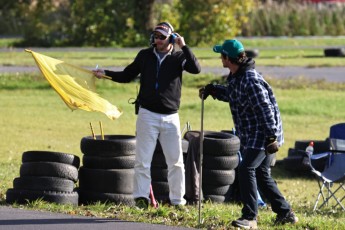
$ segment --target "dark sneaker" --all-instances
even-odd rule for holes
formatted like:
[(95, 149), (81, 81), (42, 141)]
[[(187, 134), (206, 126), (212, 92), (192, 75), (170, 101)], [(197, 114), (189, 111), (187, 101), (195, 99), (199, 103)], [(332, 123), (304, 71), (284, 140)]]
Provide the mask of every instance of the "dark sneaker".
[(232, 221), (232, 226), (241, 228), (246, 229), (257, 229), (257, 221), (255, 220), (249, 220), (242, 218), (240, 218), (237, 220)]
[(289, 211), (287, 214), (283, 215), (277, 215), (276, 219), (274, 223), (276, 225), (283, 225), (287, 223), (289, 223), (294, 224), (298, 222), (298, 216), (297, 218), (293, 211)]
[(135, 198), (135, 203), (136, 207), (140, 208), (141, 209), (147, 209), (149, 204), (149, 200), (148, 199), (143, 197), (138, 197), (140, 198)]

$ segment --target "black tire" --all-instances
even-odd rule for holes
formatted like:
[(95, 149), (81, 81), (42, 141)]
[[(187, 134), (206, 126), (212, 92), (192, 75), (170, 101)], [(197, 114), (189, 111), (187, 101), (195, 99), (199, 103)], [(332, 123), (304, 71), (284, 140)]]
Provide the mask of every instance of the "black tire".
[(157, 195), (158, 196), (169, 196), (169, 187), (168, 182), (153, 181), (151, 182), (152, 186), (152, 189), (155, 196)]
[(294, 156), (296, 157), (292, 157), (284, 158), (283, 163), (284, 167), (287, 171), (296, 172), (302, 172), (309, 171), (309, 167), (308, 169), (303, 163), (303, 157), (301, 156)]
[[(183, 138), (189, 142), (190, 141), (194, 139), (195, 138), (199, 138), (200, 134), (200, 131), (199, 131), (191, 130), (193, 131), (188, 131), (185, 133)], [(204, 130), (204, 136), (208, 134), (210, 134), (214, 133), (214, 131)]]
[(79, 168), (80, 164), (80, 158), (77, 156), (70, 154), (58, 152), (42, 151), (27, 151), (23, 153), (22, 157), (22, 161), (23, 163), (30, 162), (55, 162), (73, 165), (74, 167)]
[(84, 190), (102, 193), (132, 194), (133, 193), (134, 173), (134, 169), (92, 169), (86, 168), (82, 166), (79, 170), (79, 189)]
[(73, 181), (61, 178), (53, 177), (43, 177), (35, 176), (37, 177), (31, 176), (22, 176), (24, 177), (19, 177), (14, 179), (13, 182), (13, 189), (28, 190), (50, 191), (65, 192), (73, 192), (74, 188), (74, 183)]
[(153, 167), (165, 169), (167, 168), (167, 166), (164, 154), (162, 153), (164, 152), (156, 151), (155, 149), (155, 151), (152, 158), (151, 167)]
[(156, 200), (157, 201), (162, 204), (168, 204), (170, 203), (170, 199), (168, 194), (162, 195), (158, 195), (154, 194), (154, 196)]
[(56, 177), (63, 178), (77, 182), (78, 178), (78, 169), (75, 167), (71, 165), (62, 163), (52, 162), (26, 162), (28, 163), (23, 163), (20, 168), (20, 176), (39, 176)]
[(289, 148), (288, 151), (288, 157), (293, 157), (302, 155), (299, 153), (298, 154), (298, 150), (297, 152), (295, 148)]
[(151, 177), (152, 181), (156, 181), (167, 182), (168, 180), (168, 169), (160, 168), (151, 167)]
[(127, 135), (105, 135), (103, 141), (99, 138), (95, 140), (90, 136), (82, 138), (81, 143), (81, 150), (84, 155), (96, 156), (103, 157), (115, 157), (122, 156), (135, 155), (135, 151), (136, 141), (135, 136)]
[(89, 204), (93, 204), (98, 202), (107, 203), (113, 203), (118, 204), (116, 205), (123, 204), (129, 206), (134, 206), (135, 204), (134, 199), (132, 194), (125, 194), (107, 193), (97, 192), (78, 189), (79, 197), (79, 203), (88, 205)]
[(134, 168), (135, 160), (135, 155), (124, 156), (112, 157), (102, 157), (94, 156), (84, 155), (82, 159), (83, 163), (83, 166), (87, 168), (102, 169), (129, 169)]
[(238, 153), (240, 146), (240, 141), (238, 137), (234, 135), (228, 133), (220, 132), (209, 132), (211, 133), (206, 133), (204, 136), (203, 149), (203, 153), (205, 154), (212, 155), (225, 156), (234, 155)]
[(226, 197), (221, 195), (204, 195), (204, 200), (207, 201), (211, 201), (215, 203), (222, 203), (226, 202)]
[(36, 191), (30, 190), (12, 189), (8, 189), (6, 193), (6, 202), (10, 204), (14, 203), (25, 204), (36, 200), (41, 199), (48, 202), (60, 204), (67, 204), (78, 205), (78, 193), (76, 192), (67, 192), (45, 191)]
[(345, 49), (343, 48), (327, 48), (325, 49), (324, 50), (324, 55), (327, 57), (345, 57)]
[(232, 185), (226, 185), (222, 186), (207, 184), (203, 184), (202, 186), (203, 194), (206, 195), (219, 195), (224, 196), (229, 193), (231, 186)]
[(235, 179), (235, 170), (217, 170), (203, 169), (202, 174), (202, 183), (205, 184), (215, 185), (220, 186), (233, 184), (233, 183)]
[(226, 156), (220, 156), (206, 155), (206, 153), (203, 157), (203, 168), (208, 169), (228, 170), (230, 170), (234, 169), (238, 166), (239, 162), (239, 157), (236, 153), (236, 155)]

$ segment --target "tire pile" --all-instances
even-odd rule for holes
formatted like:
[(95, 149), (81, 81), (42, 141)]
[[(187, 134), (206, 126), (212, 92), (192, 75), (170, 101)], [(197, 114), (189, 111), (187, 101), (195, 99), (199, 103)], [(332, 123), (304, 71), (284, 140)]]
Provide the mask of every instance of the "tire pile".
[[(295, 141), (295, 143), (294, 148), (289, 148), (288, 153), (288, 157), (284, 158), (282, 162), (284, 167), (287, 171), (296, 172), (303, 172), (307, 173), (311, 170), (308, 166), (304, 155), (303, 152), (309, 144), (312, 141), (314, 142), (314, 153), (312, 154), (316, 155), (322, 153), (328, 152), (330, 148), (328, 139), (324, 140), (300, 140)], [(322, 158), (317, 160), (312, 160), (312, 164), (315, 169), (321, 171), (323, 171), (324, 168), (326, 163), (326, 158)]]
[(158, 202), (165, 203), (169, 202), (169, 188), (167, 176), (168, 172), (167, 166), (164, 154), (161, 146), (158, 140), (156, 146), (153, 156), (151, 164), (151, 182), (152, 188), (155, 198)]
[[(151, 179), (152, 189), (156, 200), (162, 203), (166, 203), (169, 202), (169, 196), (168, 173), (168, 169), (163, 151), (161, 145), (157, 139), (156, 149), (155, 147), (155, 149), (152, 160), (151, 165)], [(188, 148), (188, 141), (184, 139), (182, 139), (182, 146), (184, 161), (184, 163), (186, 159), (186, 155)]]
[(75, 190), (75, 184), (78, 179), (78, 170), (80, 163), (79, 157), (71, 154), (57, 152), (41, 151), (28, 151), (23, 153), (22, 158), (22, 164), (20, 168), (20, 177), (15, 178), (13, 181), (13, 189), (8, 189), (6, 193), (6, 203), (17, 203), (22, 204), (40, 199), (44, 201), (57, 203), (60, 204), (69, 204), (78, 205), (78, 194)]
[(97, 136), (95, 141), (91, 136), (82, 138), (81, 143), (81, 152), (84, 154), (82, 159), (83, 165), (79, 170), (79, 202), (82, 204), (88, 204), (98, 202), (111, 202), (117, 204), (134, 205), (133, 193), (134, 171), (135, 153), (136, 141), (135, 136), (127, 135), (105, 135), (103, 141), (100, 136)]
[(202, 188), (204, 199), (219, 203), (231, 201), (230, 200), (231, 187), (235, 179), (235, 170), (239, 163), (239, 158), (238, 154), (240, 147), (240, 141), (238, 137), (230, 133), (216, 132), (208, 132), (204, 134), (203, 151), (203, 155)]

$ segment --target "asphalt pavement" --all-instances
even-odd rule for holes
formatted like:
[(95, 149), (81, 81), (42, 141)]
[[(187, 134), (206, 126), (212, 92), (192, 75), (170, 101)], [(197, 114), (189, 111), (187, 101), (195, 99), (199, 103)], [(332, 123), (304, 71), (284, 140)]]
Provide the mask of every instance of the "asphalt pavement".
[(13, 208), (6, 206), (0, 206), (0, 230), (87, 230), (156, 230), (160, 229), (175, 230), (187, 230), (192, 228), (177, 227), (155, 224), (150, 224), (135, 222), (124, 221), (116, 219), (106, 218), (99, 218), (62, 214), (43, 211), (26, 210), (17, 208)]
[[(345, 67), (317, 67), (313, 68), (305, 67), (289, 66), (285, 67), (263, 66), (257, 66), (256, 69), (259, 72), (265, 77), (280, 78), (297, 78), (302, 77), (313, 80), (323, 80), (331, 82), (345, 82)], [(30, 73), (35, 72), (39, 72), (38, 66), (0, 66), (0, 73), (22, 73), (26, 72)], [(212, 73), (221, 76), (228, 75), (229, 71), (228, 69), (220, 67), (202, 67), (201, 73)], [(124, 69), (124, 67), (111, 67), (110, 70), (119, 71)], [(95, 67), (83, 67), (87, 69), (91, 69)]]

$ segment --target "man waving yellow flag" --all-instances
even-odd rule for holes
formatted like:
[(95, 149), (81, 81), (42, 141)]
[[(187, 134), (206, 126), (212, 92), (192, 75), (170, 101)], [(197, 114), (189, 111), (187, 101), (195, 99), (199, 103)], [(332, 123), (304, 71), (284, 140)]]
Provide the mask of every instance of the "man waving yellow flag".
[(106, 114), (109, 118), (115, 120), (123, 113), (118, 108), (107, 101), (94, 92), (95, 90), (95, 79), (92, 71), (77, 67), (59, 60), (34, 52), (30, 50), (24, 50), (31, 53), (43, 75), (66, 104), (71, 110), (82, 109), (88, 111), (97, 111)]

